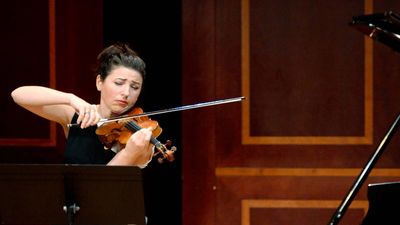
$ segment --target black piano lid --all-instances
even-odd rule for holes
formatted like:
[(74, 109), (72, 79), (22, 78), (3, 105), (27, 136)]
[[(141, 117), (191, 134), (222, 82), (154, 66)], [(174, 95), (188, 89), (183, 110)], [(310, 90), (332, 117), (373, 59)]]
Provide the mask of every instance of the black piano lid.
[(391, 11), (385, 11), (387, 12), (355, 16), (354, 16), (352, 21), (349, 25), (375, 40), (376, 40), (388, 46), (394, 50), (400, 53), (400, 15)]
[(368, 184), (368, 192), (369, 208), (367, 214), (363, 220), (362, 225), (396, 225), (400, 224), (399, 210), (400, 200), (400, 182), (388, 182), (384, 183)]

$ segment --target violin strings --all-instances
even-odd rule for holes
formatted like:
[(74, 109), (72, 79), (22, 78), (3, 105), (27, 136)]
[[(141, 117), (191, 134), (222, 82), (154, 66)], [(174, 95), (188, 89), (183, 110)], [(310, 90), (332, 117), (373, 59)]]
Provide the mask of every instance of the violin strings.
[[(141, 127), (136, 123), (132, 121), (130, 121), (125, 124), (125, 125), (130, 131), (134, 132), (138, 131), (143, 128)], [(159, 147), (160, 142), (152, 136), (151, 139), (151, 143), (155, 145), (157, 147)]]

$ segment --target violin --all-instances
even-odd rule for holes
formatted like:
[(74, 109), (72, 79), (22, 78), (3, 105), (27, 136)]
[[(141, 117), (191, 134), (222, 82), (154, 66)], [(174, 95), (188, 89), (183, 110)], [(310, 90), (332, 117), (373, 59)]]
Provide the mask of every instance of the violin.
[(100, 126), (96, 129), (96, 133), (98, 136), (101, 142), (105, 145), (105, 149), (110, 149), (113, 145), (117, 143), (121, 145), (121, 146), (125, 146), (129, 139), (132, 134), (133, 133), (143, 128), (151, 128), (152, 132), (152, 136), (150, 141), (155, 147), (158, 151), (153, 155), (158, 157), (158, 160), (161, 164), (165, 159), (171, 162), (175, 159), (173, 155), (176, 150), (175, 145), (168, 149), (171, 144), (171, 142), (167, 140), (166, 144), (163, 144), (159, 141), (156, 138), (161, 134), (162, 130), (157, 121), (153, 120), (146, 116), (135, 117), (135, 115), (139, 115), (143, 114), (143, 110), (138, 107), (134, 107), (131, 111), (127, 113), (126, 118), (104, 124)]
[[(159, 162), (163, 162), (165, 158), (169, 161), (173, 161), (174, 159), (173, 155), (177, 148), (173, 146), (169, 149), (166, 147), (171, 145), (170, 140), (163, 144), (156, 139), (160, 135), (162, 130), (157, 121), (151, 120), (148, 116), (181, 111), (192, 109), (212, 106), (229, 103), (240, 102), (246, 98), (242, 96), (243, 97), (238, 97), (219, 100), (199, 103), (183, 106), (149, 112), (145, 112), (140, 108), (137, 107), (132, 109), (128, 114), (117, 117), (105, 119), (100, 119), (98, 128), (96, 129), (96, 133), (104, 144), (106, 149), (110, 149), (114, 144), (118, 143), (124, 147), (132, 134), (142, 128), (152, 128), (152, 136), (150, 142), (155, 146), (158, 151), (153, 155), (155, 156), (162, 155), (158, 159)], [(68, 124), (68, 127), (79, 126), (79, 124)]]

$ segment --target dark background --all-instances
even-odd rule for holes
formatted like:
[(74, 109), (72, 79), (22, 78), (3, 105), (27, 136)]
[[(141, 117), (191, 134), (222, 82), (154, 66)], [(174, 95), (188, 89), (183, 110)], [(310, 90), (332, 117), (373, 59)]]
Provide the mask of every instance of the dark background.
[[(117, 42), (126, 42), (143, 58), (147, 65), (145, 85), (142, 95), (142, 106), (145, 111), (150, 111), (178, 106), (181, 101), (180, 93), (181, 69), (181, 4), (180, 0), (166, 1), (116, 1), (106, 0), (103, 4), (104, 15), (103, 22), (104, 46)], [(174, 155), (178, 158), (172, 163), (167, 162), (160, 164), (155, 160), (143, 171), (144, 187), (147, 217), (149, 217), (149, 224), (159, 225), (166, 224), (176, 225), (181, 224), (181, 182), (180, 131), (179, 113), (173, 113), (151, 117), (150, 118), (158, 121), (163, 130), (159, 141), (171, 140), (179, 151)]]

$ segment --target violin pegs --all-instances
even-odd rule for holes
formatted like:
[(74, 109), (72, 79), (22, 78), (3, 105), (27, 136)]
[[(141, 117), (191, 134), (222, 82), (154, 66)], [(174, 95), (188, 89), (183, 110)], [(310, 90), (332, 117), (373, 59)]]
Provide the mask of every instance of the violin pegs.
[(168, 141), (167, 139), (166, 144), (159, 144), (161, 145), (157, 147), (158, 152), (157, 152), (152, 156), (154, 157), (161, 153), (161, 157), (160, 155), (157, 160), (158, 160), (159, 163), (163, 163), (165, 159), (171, 162), (175, 160), (174, 153), (177, 149), (175, 146), (173, 146), (169, 149), (165, 146), (169, 146), (173, 143), (169, 140)]
[(166, 159), (171, 162), (174, 161), (175, 158), (173, 154), (174, 154), (174, 151), (170, 150), (167, 150), (165, 154), (166, 155)]
[(167, 146), (168, 146), (172, 145), (172, 141), (168, 140), (167, 140), (165, 144)]

